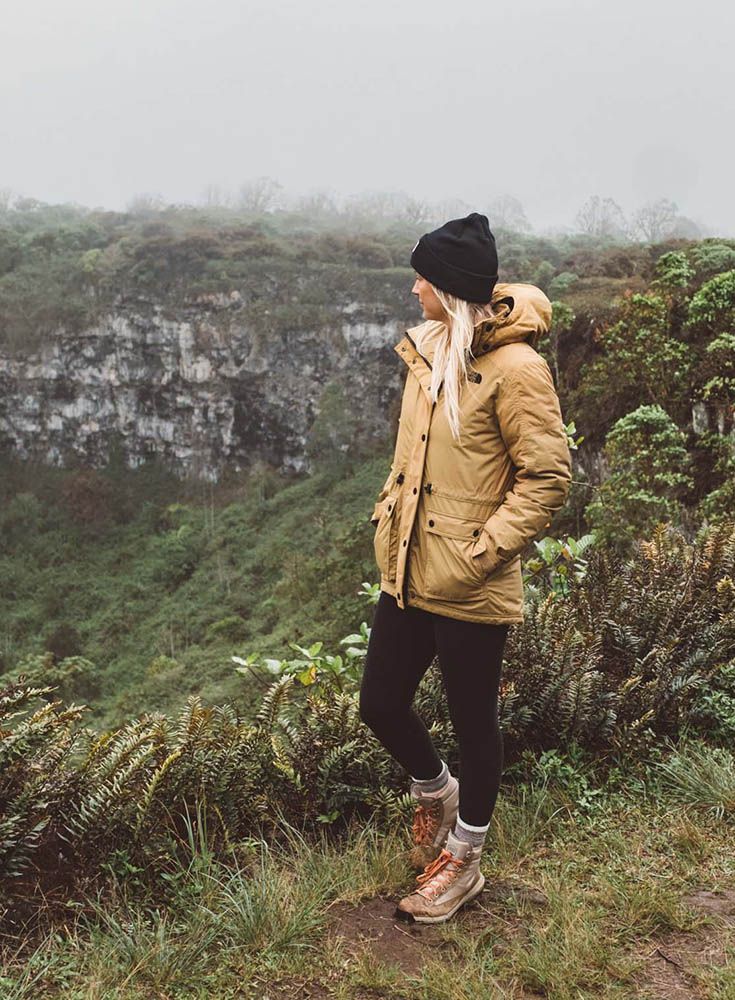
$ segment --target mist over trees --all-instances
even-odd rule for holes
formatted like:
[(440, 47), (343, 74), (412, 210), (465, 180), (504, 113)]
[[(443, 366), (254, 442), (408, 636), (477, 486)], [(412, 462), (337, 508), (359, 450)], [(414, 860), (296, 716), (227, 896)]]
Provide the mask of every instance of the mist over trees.
[[(416, 225), (439, 226), (448, 219), (477, 211), (487, 214), (492, 228), (522, 234), (535, 232), (520, 199), (508, 192), (489, 197), (484, 204), (475, 205), (458, 198), (433, 201), (417, 198), (403, 191), (370, 191), (341, 197), (327, 191), (319, 191), (306, 195), (291, 195), (273, 178), (259, 177), (244, 182), (236, 193), (227, 192), (217, 185), (209, 186), (203, 194), (202, 201), (207, 207), (243, 211), (257, 216), (280, 211), (290, 211), (323, 219), (385, 222), (398, 221)], [(669, 198), (662, 197), (641, 204), (628, 215), (614, 198), (594, 194), (584, 202), (569, 225), (556, 230), (546, 229), (540, 231), (540, 235), (584, 234), (598, 238), (628, 242), (657, 242), (672, 238), (695, 239), (716, 234), (705, 225), (681, 214), (677, 204)]]
[[(208, 185), (195, 203), (170, 203), (158, 192), (141, 192), (127, 202), (125, 214), (140, 218), (154, 218), (165, 211), (203, 209), (216, 216), (236, 215), (253, 219), (288, 214), (338, 229), (353, 226), (363, 229), (384, 228), (393, 224), (431, 228), (476, 210), (488, 215), (492, 229), (527, 235), (537, 232), (539, 236), (586, 235), (602, 241), (630, 243), (656, 243), (668, 239), (699, 239), (717, 234), (714, 228), (680, 213), (677, 203), (666, 197), (646, 201), (627, 214), (615, 198), (594, 194), (585, 199), (568, 226), (536, 230), (519, 198), (509, 193), (490, 195), (479, 203), (472, 204), (460, 198), (449, 198), (433, 201), (416, 197), (404, 191), (376, 190), (343, 195), (323, 189), (303, 194), (289, 193), (278, 180), (267, 176), (246, 178), (234, 191), (215, 183)], [(23, 196), (7, 188), (0, 188), (0, 221), (13, 213), (28, 213), (55, 208), (33, 198)], [(89, 210), (83, 205), (71, 204), (60, 208), (74, 209), (81, 214)], [(93, 212), (106, 211), (98, 206)]]
[(612, 198), (594, 195), (583, 204), (575, 218), (576, 231), (592, 236), (632, 242), (637, 241), (655, 243), (674, 238), (697, 239), (709, 235), (703, 226), (679, 213), (676, 203), (664, 197), (644, 203), (628, 218), (619, 204)]

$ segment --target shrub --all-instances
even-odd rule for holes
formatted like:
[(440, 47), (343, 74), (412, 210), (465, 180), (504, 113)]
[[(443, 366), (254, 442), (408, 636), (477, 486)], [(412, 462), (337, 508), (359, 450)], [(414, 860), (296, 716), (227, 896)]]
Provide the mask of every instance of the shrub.
[(203, 534), (190, 524), (182, 524), (179, 528), (167, 532), (153, 541), (155, 563), (152, 573), (155, 582), (161, 583), (171, 590), (179, 586), (193, 574), (203, 554), (206, 544), (206, 540)]
[(595, 331), (595, 339), (604, 353), (581, 368), (577, 420), (589, 433), (590, 428), (608, 428), (611, 420), (635, 410), (641, 403), (666, 407), (667, 411), (682, 419), (689, 416), (689, 400), (685, 398), (686, 380), (694, 361), (690, 346), (681, 342), (672, 329), (668, 305), (662, 297), (652, 294), (628, 294), (618, 312), (616, 321)]
[(0, 532), (3, 548), (12, 548), (19, 542), (39, 531), (44, 517), (44, 511), (42, 503), (32, 492), (19, 492), (7, 504), (0, 517)]
[(561, 296), (579, 280), (579, 276), (572, 272), (564, 271), (554, 277), (549, 283), (547, 293), (552, 300)]
[(688, 311), (687, 324), (690, 329), (707, 333), (731, 331), (735, 322), (735, 268), (717, 275), (700, 288), (690, 301)]
[(53, 653), (56, 660), (62, 660), (68, 657), (75, 656), (81, 653), (82, 647), (81, 638), (77, 629), (69, 623), (61, 623), (54, 628), (46, 639), (44, 644), (47, 650)]
[[(200, 816), (214, 850), (226, 852), (232, 841), (258, 832), (277, 839), (282, 818), (311, 828), (373, 813), (393, 822), (410, 808), (403, 771), (360, 721), (355, 660), (364, 652), (369, 633), (366, 626), (343, 641), (352, 653), (341, 660), (322, 654), (321, 643), (295, 647), (300, 659), (269, 683), (253, 721), (243, 721), (231, 706), (206, 707), (195, 697), (176, 718), (148, 714), (103, 734), (82, 726), (83, 709), (47, 699), (52, 689), (15, 682), (0, 692), (0, 866), (4, 909), (19, 919), (42, 899), (63, 902), (100, 884), (122, 854), (143, 881), (158, 881), (186, 851), (189, 817)], [(735, 520), (701, 530), (693, 544), (663, 525), (624, 562), (604, 548), (592, 548), (585, 574), (562, 594), (552, 590), (529, 603), (525, 621), (510, 631), (500, 709), (509, 765), (525, 752), (566, 751), (571, 745), (594, 753), (600, 768), (640, 757), (648, 747), (686, 735), (711, 737), (712, 712), (720, 712), (721, 737), (730, 739), (730, 709), (701, 697), (712, 684), (730, 685), (735, 628)], [(428, 670), (417, 690), (416, 708), (429, 727), (438, 751), (454, 770), (458, 755), (439, 669)], [(593, 793), (583, 771), (564, 768), (559, 754), (545, 754), (540, 766), (550, 780), (562, 781), (587, 811), (594, 808)], [(374, 587), (364, 591), (372, 602)]]
[(586, 515), (601, 541), (624, 544), (652, 530), (656, 522), (676, 519), (680, 514), (683, 491), (694, 484), (688, 473), (690, 459), (685, 446), (685, 437), (667, 413), (659, 405), (641, 406), (616, 422), (606, 439), (605, 453), (610, 473), (600, 486), (598, 497), (586, 507)]
[(686, 288), (694, 278), (695, 270), (691, 264), (686, 253), (682, 251), (672, 251), (662, 255), (657, 261), (655, 271), (656, 275), (653, 284), (666, 290), (673, 290), (679, 288)]
[(735, 268), (735, 248), (726, 244), (704, 242), (692, 250), (692, 257), (698, 270), (704, 274), (712, 274), (729, 270)]
[(99, 532), (108, 526), (114, 520), (115, 494), (113, 485), (104, 476), (92, 469), (86, 468), (70, 474), (64, 481), (61, 492), (61, 498), (67, 513), (74, 523), (85, 526), (95, 532)]
[(180, 669), (180, 665), (176, 659), (165, 655), (160, 655), (153, 658), (148, 665), (146, 672), (149, 677), (155, 677), (164, 676)]
[(249, 633), (249, 627), (246, 621), (240, 615), (230, 615), (211, 623), (207, 627), (207, 635), (213, 638), (217, 638), (221, 637), (230, 641), (235, 641), (243, 639)]

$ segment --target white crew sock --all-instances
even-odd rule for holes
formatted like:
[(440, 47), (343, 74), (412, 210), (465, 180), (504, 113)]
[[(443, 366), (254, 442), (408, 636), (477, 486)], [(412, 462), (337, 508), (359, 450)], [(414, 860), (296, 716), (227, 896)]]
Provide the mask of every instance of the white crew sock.
[(474, 826), (466, 823), (457, 815), (453, 832), (456, 838), (470, 844), (474, 847), (483, 846), (490, 823), (484, 826)]
[(442, 769), (436, 777), (429, 779), (417, 779), (412, 776), (410, 776), (413, 783), (417, 786), (415, 790), (424, 793), (440, 791), (447, 784), (450, 774), (446, 761), (442, 761)]

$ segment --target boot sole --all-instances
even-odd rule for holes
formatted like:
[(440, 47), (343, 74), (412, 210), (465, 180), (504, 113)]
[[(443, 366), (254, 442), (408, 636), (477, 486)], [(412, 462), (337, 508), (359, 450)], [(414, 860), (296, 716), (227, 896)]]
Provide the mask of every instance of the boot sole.
[(481, 873), (476, 884), (468, 894), (464, 897), (449, 911), (445, 914), (436, 916), (416, 915), (400, 909), (396, 908), (394, 916), (403, 921), (411, 923), (436, 923), (443, 922), (449, 919), (463, 906), (481, 893), (485, 884), (485, 877)]

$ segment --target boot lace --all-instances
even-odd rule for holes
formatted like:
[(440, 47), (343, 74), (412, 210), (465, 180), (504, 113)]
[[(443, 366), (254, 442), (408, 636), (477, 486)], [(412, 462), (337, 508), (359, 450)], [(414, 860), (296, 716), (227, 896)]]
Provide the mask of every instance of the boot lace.
[(416, 845), (431, 843), (439, 827), (441, 803), (437, 801), (430, 805), (420, 804), (415, 809), (412, 825), (413, 840)]
[(465, 863), (464, 859), (458, 857), (444, 847), (435, 860), (431, 862), (425, 867), (423, 872), (417, 876), (417, 881), (420, 887), (418, 891), (430, 898), (434, 897), (447, 889)]

